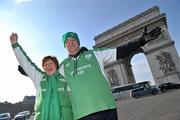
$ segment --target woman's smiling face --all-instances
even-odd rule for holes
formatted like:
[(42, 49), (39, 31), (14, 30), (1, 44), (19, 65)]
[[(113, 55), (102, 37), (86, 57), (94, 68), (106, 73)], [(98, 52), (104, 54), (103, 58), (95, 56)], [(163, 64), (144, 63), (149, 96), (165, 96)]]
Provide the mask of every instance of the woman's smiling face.
[(44, 71), (48, 74), (46, 75), (51, 75), (55, 73), (57, 69), (57, 67), (55, 63), (50, 59), (48, 59), (45, 63), (44, 61), (43, 67)]

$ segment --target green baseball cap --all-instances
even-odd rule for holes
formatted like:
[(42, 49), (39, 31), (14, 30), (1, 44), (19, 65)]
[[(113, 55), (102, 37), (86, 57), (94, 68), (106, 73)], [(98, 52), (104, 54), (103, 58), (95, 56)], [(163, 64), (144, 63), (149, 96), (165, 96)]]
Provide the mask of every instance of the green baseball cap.
[(80, 47), (80, 43), (77, 33), (73, 32), (69, 32), (65, 33), (62, 37), (62, 41), (64, 45), (65, 48), (67, 46), (65, 44), (68, 38), (72, 38), (76, 39)]

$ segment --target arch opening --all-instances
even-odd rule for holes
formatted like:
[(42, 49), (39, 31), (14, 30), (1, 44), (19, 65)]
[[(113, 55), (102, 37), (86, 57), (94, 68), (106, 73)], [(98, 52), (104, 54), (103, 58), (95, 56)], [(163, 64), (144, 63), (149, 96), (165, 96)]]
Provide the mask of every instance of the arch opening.
[(151, 85), (155, 85), (155, 82), (153, 78), (152, 73), (149, 66), (146, 56), (142, 53), (137, 53), (139, 54), (136, 54), (131, 58), (130, 63), (132, 66), (132, 70), (134, 75), (135, 81), (136, 83), (146, 81), (150, 81)]

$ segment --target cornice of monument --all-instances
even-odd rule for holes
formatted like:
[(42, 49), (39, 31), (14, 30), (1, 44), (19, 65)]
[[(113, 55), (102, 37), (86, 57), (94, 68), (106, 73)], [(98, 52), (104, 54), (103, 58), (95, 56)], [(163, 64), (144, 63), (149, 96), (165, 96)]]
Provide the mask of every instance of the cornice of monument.
[(174, 46), (174, 41), (168, 41), (160, 44), (162, 45), (160, 46), (156, 46), (148, 50), (144, 51), (144, 54), (147, 55), (152, 53), (158, 49), (162, 49), (167, 47), (170, 46)]

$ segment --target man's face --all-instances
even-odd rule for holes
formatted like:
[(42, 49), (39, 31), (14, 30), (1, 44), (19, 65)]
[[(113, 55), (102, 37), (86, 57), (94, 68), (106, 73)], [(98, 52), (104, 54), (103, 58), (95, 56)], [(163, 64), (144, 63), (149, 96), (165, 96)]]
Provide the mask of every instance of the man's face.
[(55, 63), (50, 59), (48, 59), (45, 63), (44, 61), (43, 68), (47, 75), (51, 75), (55, 73), (57, 69), (57, 67)]
[(65, 44), (68, 51), (70, 55), (75, 55), (79, 50), (79, 45), (77, 40), (73, 38), (69, 38), (67, 39)]

